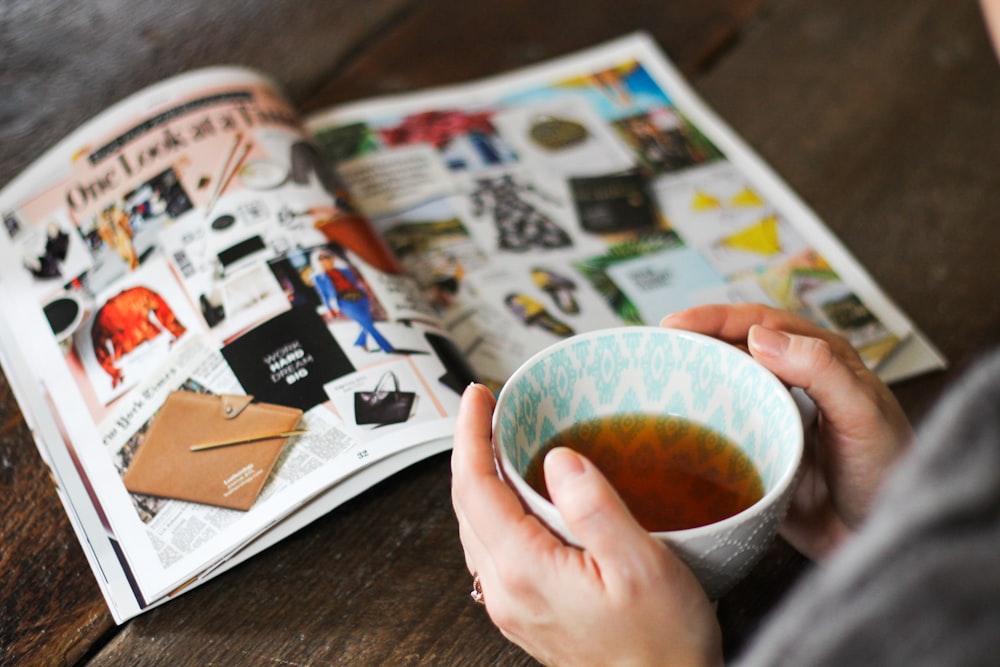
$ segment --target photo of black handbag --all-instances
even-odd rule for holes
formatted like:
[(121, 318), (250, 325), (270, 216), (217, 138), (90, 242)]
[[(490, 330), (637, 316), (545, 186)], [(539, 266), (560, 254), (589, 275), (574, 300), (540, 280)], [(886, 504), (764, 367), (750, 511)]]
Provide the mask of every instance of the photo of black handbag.
[[(416, 397), (416, 392), (400, 391), (398, 378), (393, 371), (387, 371), (381, 376), (373, 391), (354, 392), (355, 423), (359, 425), (374, 424), (380, 426), (405, 422), (410, 416)], [(391, 388), (386, 387), (391, 382)]]

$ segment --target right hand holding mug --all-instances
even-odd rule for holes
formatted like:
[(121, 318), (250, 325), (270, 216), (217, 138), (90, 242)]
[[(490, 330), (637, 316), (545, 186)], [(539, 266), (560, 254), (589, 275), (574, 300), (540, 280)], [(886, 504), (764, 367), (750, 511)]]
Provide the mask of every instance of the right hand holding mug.
[(819, 560), (831, 552), (864, 521), (888, 471), (908, 446), (913, 435), (910, 423), (891, 391), (864, 363), (846, 339), (807, 320), (787, 312), (757, 304), (699, 306), (672, 314), (661, 320), (661, 325), (713, 336), (744, 348), (787, 385), (801, 388), (816, 404), (818, 415), (814, 441), (805, 448), (801, 478), (780, 534), (807, 557)]

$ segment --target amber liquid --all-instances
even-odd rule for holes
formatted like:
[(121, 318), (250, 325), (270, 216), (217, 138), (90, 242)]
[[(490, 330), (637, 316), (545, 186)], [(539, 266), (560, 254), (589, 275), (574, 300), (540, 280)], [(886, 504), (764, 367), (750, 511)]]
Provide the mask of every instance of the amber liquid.
[(543, 456), (553, 447), (564, 446), (580, 452), (592, 461), (611, 482), (640, 524), (649, 531), (681, 530), (713, 523), (743, 511), (764, 497), (764, 485), (759, 473), (750, 459), (738, 446), (714, 430), (677, 416), (634, 413), (627, 413), (583, 421), (561, 432), (546, 442), (529, 464), (525, 479), (539, 493), (548, 498), (542, 468)]

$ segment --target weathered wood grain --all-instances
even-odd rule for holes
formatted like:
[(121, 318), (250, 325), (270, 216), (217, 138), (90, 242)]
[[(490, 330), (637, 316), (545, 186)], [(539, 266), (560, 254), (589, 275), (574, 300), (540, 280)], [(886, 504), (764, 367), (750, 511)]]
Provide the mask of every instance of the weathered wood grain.
[(16, 407), (5, 378), (0, 377), (0, 405), (4, 406), (0, 429), (0, 574), (0, 664), (9, 665), (33, 664), (72, 665), (113, 626), (97, 584), (55, 492), (48, 470), (42, 463), (27, 427), (18, 414), (9, 416)]
[[(429, 0), (400, 4), (352, 34), (355, 41), (310, 71), (323, 73), (321, 85), (298, 84), (294, 94), (309, 110), (337, 102), (467, 80), (548, 58), (638, 29), (649, 30), (706, 99), (810, 204), (878, 281), (951, 360), (952, 369), (900, 384), (895, 389), (911, 417), (918, 421), (947, 384), (982, 352), (1000, 342), (1000, 312), (995, 305), (999, 196), (994, 168), (999, 137), (1000, 74), (972, 0), (790, 0), (590, 3), (559, 0), (465, 3), (454, 0)], [(84, 654), (87, 665), (321, 664), (528, 665), (534, 662), (500, 635), (468, 597), (469, 582), (451, 514), (447, 455), (440, 455), (390, 479), (245, 564), (118, 629), (112, 629), (89, 570), (4, 383), (0, 382), (1, 565), (5, 574), (0, 621), (0, 663), (70, 664)], [(718, 606), (729, 655), (734, 654), (807, 563), (780, 541), (758, 568)]]
[(342, 102), (462, 82), (533, 64), (640, 30), (648, 31), (684, 73), (691, 74), (707, 66), (773, 0), (706, 0), (699, 2), (663, 2), (655, 0), (629, 0), (615, 3), (562, 0), (516, 0), (500, 3), (473, 3), (460, 0), (434, 0), (416, 4), (407, 16), (357, 53), (353, 61), (306, 101), (306, 109), (315, 109)]

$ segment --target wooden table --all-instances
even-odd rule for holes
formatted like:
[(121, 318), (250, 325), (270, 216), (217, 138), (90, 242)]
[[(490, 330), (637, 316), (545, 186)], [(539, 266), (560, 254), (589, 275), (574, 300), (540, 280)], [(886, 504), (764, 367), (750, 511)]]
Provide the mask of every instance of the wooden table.
[[(948, 384), (1000, 337), (996, 256), (1000, 246), (1000, 73), (973, 0), (719, 0), (586, 2), (578, 0), (513, 0), (502, 3), (396, 1), (370, 2), (360, 13), (344, 2), (318, 12), (313, 29), (329, 30), (329, 46), (287, 34), (263, 63), (292, 78), (289, 90), (307, 111), (340, 101), (475, 78), (571, 51), (638, 29), (648, 30), (689, 77), (697, 90), (813, 207), (889, 294), (947, 356), (951, 368), (894, 386), (911, 419), (919, 421)], [(303, 664), (518, 665), (533, 661), (494, 630), (480, 607), (473, 605), (450, 505), (448, 456), (440, 455), (399, 474), (234, 570), (118, 628), (111, 620), (5, 379), (0, 386), (0, 664), (103, 665)], [(718, 608), (731, 655), (807, 564), (778, 541), (763, 562)], [(282, 69), (281, 52), (303, 43), (313, 49)], [(47, 147), (25, 138), (18, 168)]]

